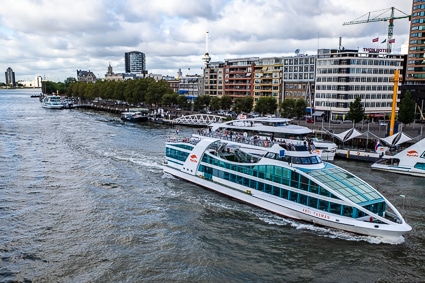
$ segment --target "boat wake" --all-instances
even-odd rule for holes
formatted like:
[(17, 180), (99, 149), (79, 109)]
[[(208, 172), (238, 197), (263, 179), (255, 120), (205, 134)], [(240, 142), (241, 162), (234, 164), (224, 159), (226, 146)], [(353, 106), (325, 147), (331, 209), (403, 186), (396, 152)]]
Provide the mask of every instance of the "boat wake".
[(312, 231), (318, 236), (326, 238), (343, 240), (350, 241), (358, 241), (356, 242), (364, 241), (373, 244), (392, 244), (396, 245), (404, 243), (405, 240), (403, 236), (396, 240), (369, 236), (359, 235), (340, 230), (319, 226), (296, 220), (284, 218), (278, 215), (272, 214), (268, 215), (261, 213), (257, 215), (259, 219), (269, 224), (278, 225), (289, 225), (294, 228), (298, 230)]

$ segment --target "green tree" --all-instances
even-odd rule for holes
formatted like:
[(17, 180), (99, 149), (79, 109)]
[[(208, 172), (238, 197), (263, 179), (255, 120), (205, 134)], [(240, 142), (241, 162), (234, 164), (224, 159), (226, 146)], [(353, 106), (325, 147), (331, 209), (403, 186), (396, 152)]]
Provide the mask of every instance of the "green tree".
[(290, 119), (297, 116), (296, 111), (296, 100), (292, 98), (286, 98), (281, 104), (281, 116)]
[(177, 104), (177, 98), (180, 96), (176, 93), (166, 93), (163, 97), (163, 104), (167, 106), (175, 106), (173, 105)]
[(295, 115), (299, 120), (302, 116), (303, 118), (306, 114), (306, 111), (307, 103), (305, 99), (301, 98), (299, 99), (297, 99), (295, 105)]
[(177, 100), (177, 105), (178, 105), (183, 109), (184, 109), (188, 108), (189, 104), (188, 99), (185, 95), (178, 95)]
[(221, 98), (221, 109), (226, 110), (230, 110), (232, 105), (232, 97), (228, 95), (223, 95)]
[(211, 98), (210, 105), (210, 109), (214, 111), (214, 110), (218, 110), (221, 109), (221, 98), (216, 96), (215, 96)]
[(254, 111), (263, 114), (261, 115), (270, 114), (274, 114), (276, 111), (277, 107), (277, 103), (276, 98), (269, 96), (265, 97), (260, 97), (257, 102), (254, 109), (256, 110)]
[(245, 96), (247, 97), (237, 98), (235, 100), (235, 104), (234, 109), (236, 113), (248, 113), (252, 111), (253, 105), (253, 98), (250, 96)]
[(398, 121), (401, 122), (405, 124), (409, 124), (413, 122), (415, 118), (415, 102), (412, 100), (410, 91), (406, 91), (403, 98), (400, 100), (398, 116)]
[(347, 112), (347, 118), (357, 123), (363, 120), (365, 112), (361, 102), (361, 98), (359, 96), (355, 98), (354, 102), (350, 102), (348, 114)]
[(201, 95), (197, 97), (194, 102), (194, 106), (195, 110), (199, 110), (209, 106), (211, 98), (209, 95)]

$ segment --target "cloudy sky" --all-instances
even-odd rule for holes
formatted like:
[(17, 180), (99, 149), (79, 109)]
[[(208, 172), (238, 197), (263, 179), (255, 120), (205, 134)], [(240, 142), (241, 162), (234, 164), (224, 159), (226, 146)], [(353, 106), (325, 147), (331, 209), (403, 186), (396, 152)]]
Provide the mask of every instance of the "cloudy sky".
[[(302, 0), (165, 0), (1, 0), (0, 13), (0, 70), (2, 74), (9, 66), (14, 70), (17, 80), (33, 80), (35, 76), (40, 75), (51, 81), (63, 81), (68, 77), (76, 77), (76, 70), (92, 70), (96, 76), (103, 78), (110, 63), (115, 73), (124, 72), (124, 52), (139, 51), (146, 53), (148, 73), (176, 76), (179, 67), (184, 74), (201, 74), (203, 65), (202, 57), (206, 50), (206, 32), (209, 32), (208, 49), (213, 62), (233, 58), (283, 56), (293, 55), (296, 49), (305, 54), (316, 54), (318, 48), (338, 48), (340, 36), (345, 49), (354, 49), (366, 47), (386, 48), (381, 42), (387, 37), (388, 21), (344, 26), (344, 22), (366, 19), (366, 13), (371, 12), (371, 16), (380, 18), (390, 16), (389, 7), (397, 7), (396, 16), (411, 13), (412, 0)], [(401, 53), (408, 40), (409, 20), (405, 19), (394, 20), (394, 38), (393, 53)], [(372, 43), (372, 39), (379, 36), (379, 43)], [(0, 76), (0, 82), (4, 82), (4, 76)]]

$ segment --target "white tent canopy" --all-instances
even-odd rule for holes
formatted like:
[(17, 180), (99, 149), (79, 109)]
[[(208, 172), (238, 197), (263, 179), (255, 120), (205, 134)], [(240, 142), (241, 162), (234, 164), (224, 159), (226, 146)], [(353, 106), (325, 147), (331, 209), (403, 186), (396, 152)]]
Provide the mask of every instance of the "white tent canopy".
[(382, 141), (391, 146), (395, 146), (403, 143), (408, 141), (412, 139), (413, 138), (411, 138), (403, 133), (404, 132), (400, 132), (393, 135), (383, 138), (381, 138)]
[(345, 142), (352, 139), (362, 135), (362, 133), (361, 133), (354, 128), (353, 128), (338, 134), (333, 134), (334, 136), (343, 142)]

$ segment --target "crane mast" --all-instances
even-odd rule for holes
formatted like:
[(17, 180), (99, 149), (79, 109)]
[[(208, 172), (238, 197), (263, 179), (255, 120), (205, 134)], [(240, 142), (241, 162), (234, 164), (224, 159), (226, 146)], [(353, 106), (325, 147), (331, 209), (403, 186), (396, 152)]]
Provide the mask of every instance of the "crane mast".
[[(391, 48), (392, 41), (391, 41), (393, 37), (394, 25), (393, 21), (397, 19), (409, 18), (409, 21), (411, 16), (393, 7), (391, 7), (391, 8), (369, 12), (356, 19), (352, 21), (342, 23), (344, 24), (342, 25), (349, 25), (366, 23), (384, 21), (388, 21), (388, 30), (386, 42), (387, 44), (388, 53), (391, 53), (392, 47)], [(384, 14), (389, 11), (391, 11), (390, 16), (384, 17), (380, 17)], [(399, 16), (395, 16), (395, 10), (401, 13), (403, 15)], [(371, 18), (371, 13), (379, 13), (377, 12), (382, 12), (376, 16), (372, 17)], [(365, 16), (367, 16), (367, 19), (364, 19)]]

